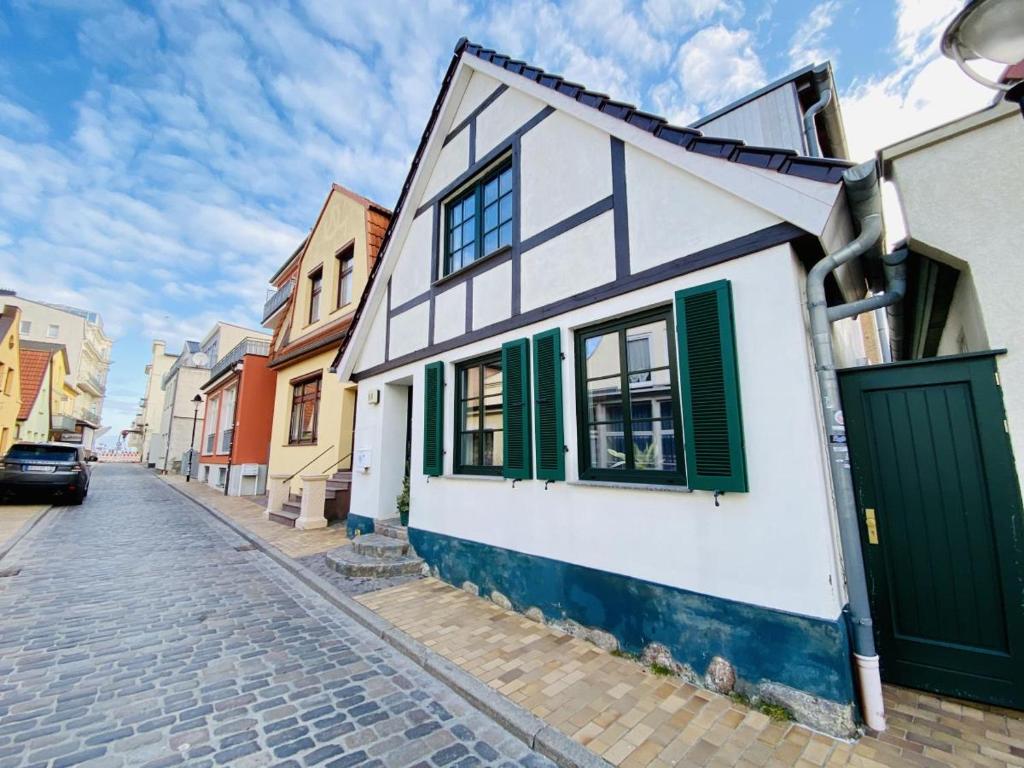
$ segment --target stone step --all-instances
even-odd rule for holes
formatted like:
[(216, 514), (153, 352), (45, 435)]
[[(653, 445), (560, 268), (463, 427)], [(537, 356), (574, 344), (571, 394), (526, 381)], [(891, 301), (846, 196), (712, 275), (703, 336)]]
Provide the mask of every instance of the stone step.
[(301, 511), (301, 505), (300, 501), (287, 501), (282, 503), (282, 512), (293, 513), (297, 518)]
[(295, 522), (299, 516), (297, 512), (292, 512), (283, 508), (280, 512), (271, 512), (269, 519), (274, 522), (293, 528), (295, 527)]
[(408, 529), (401, 525), (400, 519), (396, 517), (392, 518), (375, 520), (374, 527), (376, 533), (383, 536), (401, 540), (408, 541)]
[(335, 480), (349, 482), (352, 478), (352, 472), (349, 470), (343, 470), (335, 472), (331, 477), (330, 480)]
[(352, 549), (359, 554), (389, 560), (401, 558), (409, 553), (409, 542), (394, 538), (374, 533), (359, 536), (352, 540)]
[(337, 481), (332, 479), (327, 481), (326, 484), (328, 491), (344, 491), (350, 489), (350, 483), (346, 481)]
[(423, 562), (421, 558), (411, 555), (405, 555), (392, 559), (386, 559), (362, 554), (356, 551), (350, 545), (328, 552), (325, 557), (329, 566), (336, 571), (346, 576), (384, 578), (405, 575), (416, 575), (422, 573)]

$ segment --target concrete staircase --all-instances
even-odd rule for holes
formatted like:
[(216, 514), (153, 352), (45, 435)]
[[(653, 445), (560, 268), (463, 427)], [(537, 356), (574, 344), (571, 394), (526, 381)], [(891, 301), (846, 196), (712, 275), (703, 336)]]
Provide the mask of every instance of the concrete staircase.
[(341, 574), (352, 577), (381, 578), (422, 574), (424, 561), (415, 554), (408, 541), (408, 530), (400, 524), (398, 518), (375, 521), (375, 533), (357, 536), (349, 546), (330, 551), (326, 556), (329, 566)]
[[(351, 489), (351, 471), (346, 470), (335, 472), (326, 482), (326, 495), (324, 509), (324, 515), (329, 522), (346, 519), (349, 510)], [(302, 495), (301, 491), (297, 494), (289, 494), (288, 500), (283, 503), (280, 512), (270, 512), (269, 520), (291, 527), (295, 527), (295, 522), (300, 515)]]

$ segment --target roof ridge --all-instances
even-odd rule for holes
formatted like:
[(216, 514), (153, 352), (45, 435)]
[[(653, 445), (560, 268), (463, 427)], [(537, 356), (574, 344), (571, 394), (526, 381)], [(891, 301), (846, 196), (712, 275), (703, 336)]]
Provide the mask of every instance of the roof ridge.
[(855, 165), (850, 161), (832, 158), (807, 157), (789, 149), (748, 145), (743, 140), (709, 136), (694, 128), (673, 125), (664, 117), (641, 110), (631, 103), (616, 100), (605, 94), (590, 90), (580, 84), (472, 42), (463, 36), (455, 46), (455, 56), (468, 54), (532, 81), (649, 133), (658, 138), (693, 152), (825, 183), (839, 183), (846, 169)]

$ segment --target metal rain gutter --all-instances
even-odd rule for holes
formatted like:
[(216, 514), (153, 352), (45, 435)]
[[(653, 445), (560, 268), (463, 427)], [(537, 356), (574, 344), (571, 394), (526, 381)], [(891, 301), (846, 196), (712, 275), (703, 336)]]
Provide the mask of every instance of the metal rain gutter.
[(886, 728), (878, 657), (875, 646), (864, 562), (835, 361), (831, 325), (835, 320), (899, 302), (905, 293), (905, 252), (892, 254), (885, 258), (886, 291), (880, 295), (830, 308), (826, 302), (825, 279), (837, 268), (858, 258), (880, 256), (883, 227), (878, 177), (875, 163), (868, 162), (844, 172), (844, 184), (851, 211), (859, 225), (859, 233), (855, 239), (818, 262), (809, 272), (806, 287), (814, 357), (823, 419), (828, 436), (829, 465), (837, 511), (839, 534), (847, 588), (848, 606), (861, 706), (867, 725), (876, 732)]

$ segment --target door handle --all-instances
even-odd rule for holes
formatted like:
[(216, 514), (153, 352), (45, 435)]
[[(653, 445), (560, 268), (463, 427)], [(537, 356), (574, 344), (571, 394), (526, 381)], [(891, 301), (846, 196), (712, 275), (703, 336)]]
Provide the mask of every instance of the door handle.
[(872, 508), (865, 508), (864, 512), (865, 516), (865, 520), (868, 537), (868, 542), (873, 545), (879, 545), (878, 531), (875, 510)]

